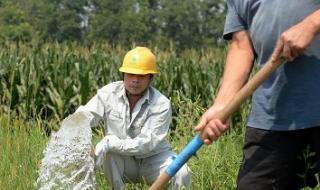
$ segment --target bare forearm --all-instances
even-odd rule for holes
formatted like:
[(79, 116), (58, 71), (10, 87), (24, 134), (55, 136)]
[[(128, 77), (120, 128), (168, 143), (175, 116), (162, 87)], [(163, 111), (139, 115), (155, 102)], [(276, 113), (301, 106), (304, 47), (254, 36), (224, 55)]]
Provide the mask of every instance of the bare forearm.
[(254, 56), (250, 40), (245, 31), (234, 34), (234, 35), (228, 51), (227, 58), (224, 70), (224, 73), (219, 91), (214, 101), (216, 106), (222, 107), (232, 99), (233, 97), (246, 82), (250, 73), (253, 64)]
[(305, 21), (303, 22), (307, 22), (310, 27), (311, 30), (315, 32), (315, 34), (319, 34), (320, 32), (320, 9), (314, 12), (303, 20)]

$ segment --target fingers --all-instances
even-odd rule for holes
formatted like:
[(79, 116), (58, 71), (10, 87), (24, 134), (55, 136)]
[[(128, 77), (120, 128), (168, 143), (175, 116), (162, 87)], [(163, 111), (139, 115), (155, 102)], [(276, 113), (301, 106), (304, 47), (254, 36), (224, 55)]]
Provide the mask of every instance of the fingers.
[(289, 61), (293, 61), (294, 57), (290, 47), (289, 44), (285, 44), (283, 47), (283, 57), (284, 57)]
[(281, 38), (280, 38), (277, 43), (274, 50), (272, 55), (271, 58), (272, 62), (274, 62), (278, 60), (281, 56), (283, 51), (284, 45), (284, 44)]
[(215, 118), (216, 113), (223, 109), (224, 106), (219, 106), (215, 105), (211, 107), (206, 111), (206, 112), (201, 118), (199, 123), (198, 124), (195, 128), (195, 130), (200, 132), (201, 139), (202, 139), (205, 144), (210, 144), (214, 141), (218, 139), (226, 130), (228, 127), (228, 126), (222, 123), (220, 119)]
[(302, 48), (297, 47), (288, 42), (283, 44), (283, 48), (282, 55), (279, 56), (282, 56), (287, 60), (291, 62), (292, 61), (297, 57), (304, 52), (304, 49)]
[(289, 61), (293, 61), (295, 58), (301, 54), (302, 50), (301, 50), (293, 45), (292, 44), (291, 42), (285, 39), (285, 37), (281, 37), (278, 41), (275, 48), (273, 53), (272, 54), (271, 59), (273, 62), (277, 61), (280, 57), (284, 57), (285, 59)]
[(200, 135), (203, 140), (205, 144), (210, 144), (214, 141), (215, 141), (229, 128), (228, 125), (224, 124), (218, 119), (214, 119), (210, 121), (201, 132)]

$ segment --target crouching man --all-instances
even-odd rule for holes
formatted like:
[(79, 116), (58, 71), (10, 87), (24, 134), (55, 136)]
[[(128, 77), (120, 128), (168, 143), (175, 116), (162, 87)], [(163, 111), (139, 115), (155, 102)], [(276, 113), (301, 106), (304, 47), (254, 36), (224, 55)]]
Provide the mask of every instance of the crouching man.
[[(92, 127), (99, 121), (103, 120), (105, 124), (105, 132), (106, 136), (96, 145), (95, 152), (97, 158), (96, 165), (102, 165), (107, 179), (111, 185), (112, 189), (119, 190), (124, 187), (125, 183), (135, 183), (139, 182), (152, 184), (171, 162), (175, 155), (166, 139), (171, 121), (172, 115), (170, 100), (153, 87), (151, 85), (153, 75), (157, 73), (155, 56), (148, 48), (142, 47), (138, 47), (128, 52), (125, 56), (120, 70), (123, 74), (123, 81), (114, 82), (107, 85), (100, 89), (94, 97), (84, 106), (80, 106), (77, 111), (90, 112), (94, 118), (91, 123)], [(191, 171), (185, 164), (171, 181), (169, 188), (172, 189), (190, 188), (191, 180)]]

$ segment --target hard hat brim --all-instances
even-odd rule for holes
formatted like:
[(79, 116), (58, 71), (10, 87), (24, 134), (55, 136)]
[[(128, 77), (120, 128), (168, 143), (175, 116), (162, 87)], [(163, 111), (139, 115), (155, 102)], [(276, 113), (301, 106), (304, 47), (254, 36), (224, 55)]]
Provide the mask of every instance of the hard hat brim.
[(152, 74), (156, 74), (159, 72), (152, 70), (145, 70), (133, 68), (120, 67), (119, 71), (125, 73), (136, 74), (141, 75)]

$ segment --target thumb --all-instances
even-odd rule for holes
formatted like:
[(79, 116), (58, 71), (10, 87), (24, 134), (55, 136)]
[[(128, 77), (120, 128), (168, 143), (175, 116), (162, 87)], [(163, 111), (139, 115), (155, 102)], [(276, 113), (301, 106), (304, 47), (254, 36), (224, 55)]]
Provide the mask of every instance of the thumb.
[(206, 126), (207, 122), (207, 121), (206, 117), (202, 117), (200, 120), (200, 121), (196, 127), (195, 128), (196, 131), (200, 131)]

